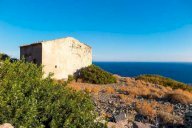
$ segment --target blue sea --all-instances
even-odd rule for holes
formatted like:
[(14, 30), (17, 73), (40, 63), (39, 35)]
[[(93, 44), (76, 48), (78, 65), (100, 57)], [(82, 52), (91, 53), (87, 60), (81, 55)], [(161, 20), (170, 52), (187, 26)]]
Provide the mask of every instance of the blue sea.
[(121, 76), (133, 77), (144, 74), (155, 74), (171, 78), (176, 80), (182, 82), (189, 84), (192, 84), (192, 63), (187, 63), (173, 62), (169, 63), (171, 62), (96, 62), (92, 63), (111, 73), (120, 75)]

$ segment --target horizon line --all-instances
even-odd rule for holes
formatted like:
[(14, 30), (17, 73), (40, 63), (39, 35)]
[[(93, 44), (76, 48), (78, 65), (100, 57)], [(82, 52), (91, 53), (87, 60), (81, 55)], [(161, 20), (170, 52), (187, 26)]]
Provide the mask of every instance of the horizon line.
[(136, 62), (137, 63), (192, 63), (192, 61), (92, 61), (93, 63), (96, 62), (115, 62), (113, 63), (118, 62), (116, 63), (120, 62), (124, 63), (128, 62), (132, 63)]

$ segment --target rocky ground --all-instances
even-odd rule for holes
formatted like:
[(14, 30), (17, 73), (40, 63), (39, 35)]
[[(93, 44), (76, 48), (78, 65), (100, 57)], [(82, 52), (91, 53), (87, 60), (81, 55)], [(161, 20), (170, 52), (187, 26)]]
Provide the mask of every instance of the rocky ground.
[(133, 78), (116, 76), (117, 80), (117, 84), (101, 85), (91, 84), (79, 82), (72, 82), (68, 85), (76, 90), (83, 90), (90, 93), (92, 96), (96, 107), (96, 111), (100, 114), (98, 120), (106, 120), (109, 122), (108, 125), (109, 128), (125, 128), (144, 128), (159, 127), (163, 126), (168, 127), (184, 127), (184, 119), (185, 115), (189, 110), (189, 104), (192, 103), (192, 93), (178, 89), (176, 90), (171, 89), (171, 88), (145, 82), (140, 80), (136, 80)]

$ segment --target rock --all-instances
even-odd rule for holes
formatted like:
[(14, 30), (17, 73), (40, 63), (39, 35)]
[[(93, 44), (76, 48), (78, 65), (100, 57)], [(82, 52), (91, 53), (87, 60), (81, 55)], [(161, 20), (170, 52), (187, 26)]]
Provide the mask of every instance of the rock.
[(121, 113), (117, 115), (113, 115), (112, 118), (113, 123), (114, 122), (118, 122), (126, 119), (127, 117), (125, 113)]
[(145, 123), (134, 121), (133, 124), (133, 128), (157, 128), (151, 124), (147, 123)]
[(111, 100), (109, 100), (108, 103), (111, 104), (114, 102)]
[(192, 127), (192, 112), (189, 111), (189, 112), (185, 114), (185, 117), (184, 120), (185, 118), (184, 123), (186, 127), (187, 128), (188, 128)]
[(7, 123), (3, 123), (5, 124), (0, 125), (0, 128), (14, 128), (11, 124)]
[(146, 118), (147, 117), (141, 114), (137, 113), (135, 117), (135, 121), (142, 122), (147, 122), (149, 120)]
[(116, 123), (112, 122), (108, 122), (107, 127), (110, 128), (129, 128), (129, 124), (127, 120), (124, 120), (120, 121)]

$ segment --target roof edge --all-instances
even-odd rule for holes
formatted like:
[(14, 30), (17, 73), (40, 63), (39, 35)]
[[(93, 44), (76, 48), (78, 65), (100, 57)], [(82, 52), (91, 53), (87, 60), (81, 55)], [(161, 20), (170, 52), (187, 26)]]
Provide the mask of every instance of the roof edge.
[(37, 43), (35, 43), (23, 45), (19, 46), (20, 48), (23, 47), (33, 46), (38, 45), (43, 43), (41, 42)]
[(52, 41), (64, 39), (69, 39), (78, 41), (78, 42), (83, 44), (92, 49), (93, 48), (85, 43), (81, 42), (78, 40), (72, 37), (66, 37), (64, 38), (60, 38), (49, 40), (44, 41), (46, 40), (42, 41), (41, 41), (29, 44), (19, 46), (21, 47), (19, 48), (25, 47), (37, 45), (50, 41)]

